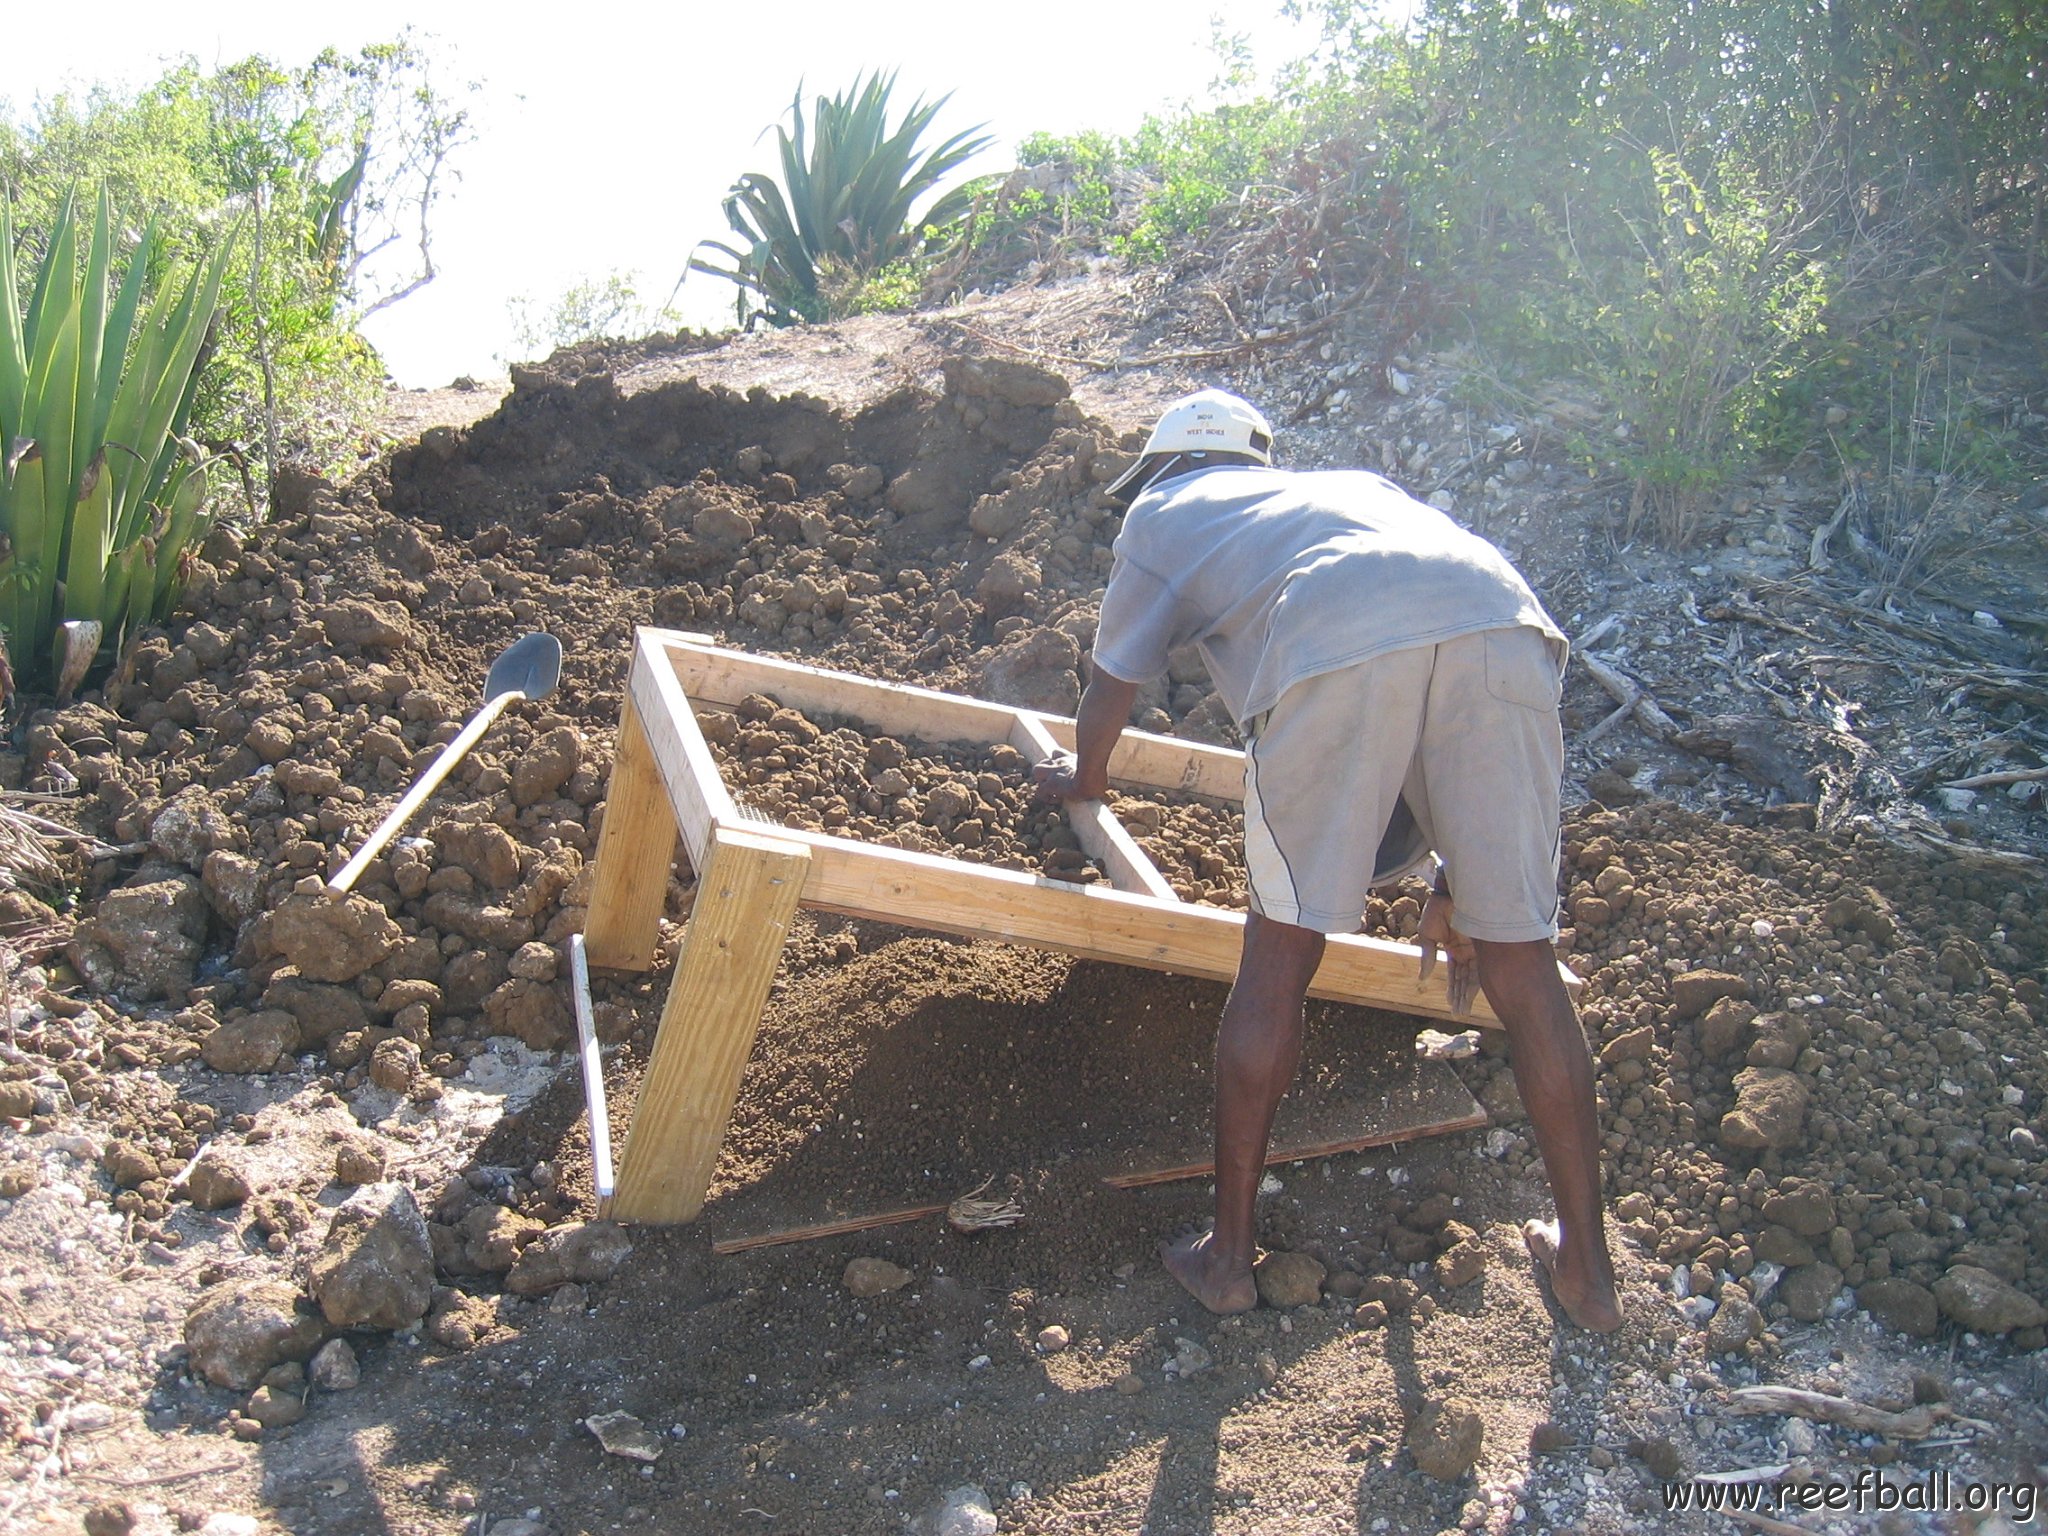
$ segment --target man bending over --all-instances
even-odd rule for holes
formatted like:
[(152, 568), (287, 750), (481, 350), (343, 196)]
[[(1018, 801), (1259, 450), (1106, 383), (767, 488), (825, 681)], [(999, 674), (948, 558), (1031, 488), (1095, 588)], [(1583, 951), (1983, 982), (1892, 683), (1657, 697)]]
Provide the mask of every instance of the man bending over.
[(1194, 643), (1246, 739), (1245, 842), (1250, 894), (1240, 967), (1220, 1024), (1216, 1054), (1216, 1209), (1213, 1230), (1161, 1246), (1168, 1270), (1213, 1313), (1238, 1313), (1254, 1306), (1255, 1201), (1275, 1111), (1298, 1066), (1306, 992), (1330, 934), (1358, 932), (1369, 889), (1436, 853), (1442, 865), (1421, 921), (1425, 956), (1447, 948), (1454, 998), (1476, 979), (1507, 1031), (1511, 1063), (1553, 1190), (1558, 1220), (1525, 1224), (1524, 1235), (1567, 1315), (1586, 1329), (1613, 1330), (1621, 1319), (1603, 1225), (1593, 1073), (1584, 1034), (1554, 961), (1562, 740), (1558, 712), (1565, 638), (1500, 551), (1377, 475), (1358, 471), (1292, 472), (1271, 468), (1272, 432), (1260, 412), (1234, 395), (1207, 389), (1172, 404), (1110, 496), (1126, 507), (1078, 718), (1076, 753), (1036, 769), (1044, 792), (1062, 799), (1103, 796), (1109, 758), (1143, 683), (1164, 673), (1171, 649)]

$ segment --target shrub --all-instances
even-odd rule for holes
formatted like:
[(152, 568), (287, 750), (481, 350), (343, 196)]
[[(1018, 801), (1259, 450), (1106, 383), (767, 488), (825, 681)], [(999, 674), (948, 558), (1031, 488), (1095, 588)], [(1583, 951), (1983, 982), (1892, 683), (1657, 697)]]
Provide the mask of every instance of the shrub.
[(893, 128), (887, 118), (896, 75), (876, 73), (840, 95), (815, 97), (807, 125), (800, 86), (790, 106), (791, 129), (776, 125), (781, 179), (750, 172), (734, 183), (723, 204), (728, 223), (745, 247), (712, 241), (703, 245), (732, 263), (724, 268), (693, 253), (688, 266), (736, 285), (736, 313), (743, 326), (762, 318), (778, 326), (826, 318), (832, 309), (821, 284), (821, 267), (834, 264), (860, 280), (941, 244), (970, 205), (971, 192), (957, 187), (916, 210), (955, 171), (991, 141), (968, 129), (925, 151), (919, 143), (948, 98), (915, 102)]
[(17, 277), (11, 213), (0, 207), (0, 441), (8, 444), (0, 487), (0, 525), (8, 545), (0, 560), (0, 624), (23, 684), (48, 686), (73, 648), (57, 649), (61, 625), (82, 621), (86, 655), (101, 636), (117, 647), (125, 630), (157, 619), (173, 597), (183, 559), (206, 527), (207, 467), (184, 433), (234, 241), (224, 237), (201, 265), (149, 281), (156, 252), (153, 225), (131, 251), (118, 289), (113, 289), (115, 227), (109, 199), (102, 192), (81, 270), (77, 224), (69, 200), (59, 209), (33, 290), (24, 306)]

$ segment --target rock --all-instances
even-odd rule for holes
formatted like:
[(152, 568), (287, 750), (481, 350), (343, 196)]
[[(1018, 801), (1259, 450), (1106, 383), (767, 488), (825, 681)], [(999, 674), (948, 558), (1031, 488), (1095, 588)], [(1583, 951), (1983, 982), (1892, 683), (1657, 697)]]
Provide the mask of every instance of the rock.
[(977, 583), (976, 595), (991, 620), (1029, 611), (1033, 595), (1043, 586), (1043, 574), (1038, 564), (1017, 551), (1011, 550), (998, 555)]
[(1720, 1121), (1719, 1134), (1724, 1145), (1741, 1150), (1788, 1149), (1801, 1143), (1809, 1091), (1804, 1081), (1788, 1069), (1764, 1067), (1747, 1067), (1735, 1077), (1736, 1104)]
[(395, 602), (366, 599), (349, 599), (322, 607), (316, 615), (334, 644), (377, 649), (396, 649), (405, 646), (411, 639), (411, 616), (403, 606)]
[(310, 981), (350, 982), (387, 957), (401, 942), (405, 934), (377, 902), (353, 893), (337, 899), (324, 892), (294, 892), (272, 914), (272, 940), (290, 965)]
[(36, 1111), (37, 1094), (33, 1084), (21, 1081), (0, 1082), (0, 1118), (15, 1120), (24, 1120), (33, 1116)]
[(583, 1423), (597, 1439), (605, 1453), (645, 1463), (658, 1461), (666, 1447), (659, 1435), (647, 1429), (636, 1416), (620, 1411), (587, 1417)]
[(1022, 634), (1001, 645), (984, 665), (981, 689), (983, 698), (1060, 715), (1071, 715), (1079, 703), (1080, 687), (1077, 670), (1081, 654), (1074, 640), (1062, 631), (1041, 627)]
[(144, 1148), (132, 1142), (116, 1142), (105, 1151), (101, 1159), (102, 1167), (118, 1189), (133, 1189), (146, 1181), (159, 1177), (158, 1160)]
[(533, 742), (513, 765), (511, 791), (515, 805), (525, 807), (553, 797), (573, 776), (581, 763), (581, 742), (576, 730), (566, 725), (553, 728)]
[(1792, 1068), (1811, 1042), (1811, 1032), (1802, 1019), (1792, 1014), (1774, 1013), (1761, 1015), (1754, 1021), (1755, 1037), (1746, 1054), (1747, 1064), (1754, 1066)]
[(1738, 1354), (1764, 1331), (1764, 1320), (1760, 1311), (1735, 1285), (1726, 1285), (1706, 1332), (1707, 1348), (1715, 1354)]
[(421, 915), (425, 920), (446, 933), (455, 933), (486, 949), (512, 951), (534, 937), (532, 919), (518, 915), (503, 906), (489, 904), (453, 891), (437, 891), (422, 904)]
[(1175, 1354), (1170, 1364), (1173, 1374), (1186, 1378), (1211, 1368), (1214, 1362), (1213, 1354), (1198, 1341), (1185, 1337), (1175, 1337)]
[(903, 1287), (914, 1278), (911, 1272), (887, 1260), (873, 1257), (858, 1257), (848, 1263), (842, 1275), (842, 1283), (848, 1292), (858, 1298), (872, 1298)]
[(1599, 1054), (1599, 1062), (1605, 1066), (1613, 1066), (1628, 1060), (1647, 1060), (1653, 1050), (1655, 1037), (1653, 1028), (1646, 1025), (1626, 1031), (1604, 1046)]
[(1668, 1482), (1676, 1479), (1682, 1471), (1682, 1460), (1676, 1446), (1667, 1437), (1631, 1440), (1627, 1447), (1628, 1453), (1642, 1461), (1656, 1479)]
[(223, 920), (239, 928), (262, 909), (262, 890), (271, 870), (247, 854), (237, 854), (224, 848), (215, 848), (199, 868), (199, 884)]
[(1475, 1234), (1463, 1238), (1436, 1258), (1434, 1266), (1439, 1284), (1447, 1288), (1461, 1287), (1477, 1279), (1484, 1273), (1487, 1263), (1487, 1251)]
[(566, 1047), (574, 1038), (573, 1016), (566, 1000), (557, 986), (515, 976), (494, 989), (483, 1003), (489, 1034), (514, 1036), (534, 1050), (552, 1050)]
[(1476, 1462), (1482, 1450), (1484, 1426), (1479, 1414), (1460, 1402), (1430, 1404), (1409, 1421), (1404, 1439), (1418, 1469), (1433, 1479), (1448, 1483), (1462, 1478)]
[(487, 823), (444, 823), (435, 830), (434, 842), (446, 858), (488, 887), (507, 890), (518, 882), (521, 870), (518, 845), (504, 827)]
[(198, 875), (214, 849), (232, 846), (236, 831), (210, 792), (202, 786), (192, 784), (171, 798), (151, 821), (149, 835), (153, 850), (171, 863), (181, 865)]
[(206, 936), (209, 908), (196, 879), (181, 872), (168, 878), (144, 879), (102, 895), (93, 916), (77, 923), (66, 949), (67, 957), (88, 982), (97, 988), (141, 999), (169, 998), (182, 1002), (194, 979), (194, 970)]
[(395, 1037), (379, 1041), (370, 1052), (369, 1076), (372, 1083), (378, 1087), (397, 1094), (407, 1093), (418, 1079), (421, 1068), (421, 1055), (418, 1045), (409, 1039)]
[(312, 1385), (326, 1391), (351, 1391), (361, 1383), (360, 1368), (353, 1350), (345, 1339), (337, 1338), (327, 1342), (312, 1356), (307, 1373)]
[(1067, 1349), (1071, 1341), (1069, 1330), (1064, 1325), (1052, 1324), (1040, 1330), (1036, 1336), (1036, 1346), (1041, 1354), (1057, 1354)]
[(1754, 1252), (1758, 1258), (1787, 1267), (1794, 1267), (1812, 1263), (1818, 1255), (1809, 1241), (1786, 1227), (1769, 1223), (1760, 1233), (1754, 1246)]
[(130, 1536), (137, 1522), (137, 1514), (126, 1502), (110, 1501), (91, 1505), (81, 1517), (85, 1536)]
[(495, 1310), (488, 1300), (458, 1291), (448, 1291), (438, 1296), (426, 1322), (425, 1332), (434, 1343), (452, 1351), (465, 1351), (474, 1347), (491, 1333), (494, 1324)]
[(560, 960), (554, 946), (538, 942), (525, 943), (512, 957), (508, 969), (513, 978), (548, 984), (556, 979)]
[(245, 1415), (260, 1424), (266, 1432), (285, 1427), (298, 1422), (305, 1417), (304, 1396), (299, 1393), (266, 1385), (257, 1389), (244, 1409)]
[(1942, 1313), (1970, 1332), (1991, 1336), (2003, 1335), (2017, 1329), (2036, 1327), (2048, 1321), (2048, 1312), (2040, 1303), (1989, 1271), (1975, 1266), (1958, 1264), (1951, 1267), (1931, 1288)]
[(1936, 1331), (1940, 1320), (1940, 1306), (1933, 1292), (1923, 1286), (1900, 1277), (1890, 1277), (1864, 1283), (1856, 1289), (1856, 1300), (1883, 1328), (1917, 1338), (1931, 1337)]
[(1780, 1283), (1778, 1294), (1793, 1318), (1801, 1322), (1817, 1322), (1827, 1315), (1830, 1305), (1842, 1290), (1843, 1274), (1833, 1264), (1823, 1261), (1802, 1266), (1787, 1273)]
[(1740, 998), (1724, 997), (1714, 1003), (1697, 1023), (1697, 1036), (1702, 1052), (1711, 1060), (1723, 1060), (1745, 1046), (1757, 1011), (1754, 1005)]
[(986, 1492), (978, 1485), (962, 1485), (945, 1493), (937, 1505), (914, 1527), (919, 1536), (995, 1536), (999, 1523)]
[(200, 1048), (203, 1061), (216, 1071), (241, 1074), (269, 1073), (287, 1064), (300, 1045), (300, 1029), (293, 1015), (282, 1010), (266, 1009), (223, 1022), (207, 1035)]
[(240, 1391), (254, 1390), (268, 1370), (282, 1361), (307, 1359), (326, 1337), (327, 1327), (318, 1313), (303, 1305), (295, 1288), (282, 1280), (256, 1279), (222, 1283), (204, 1293), (187, 1315), (183, 1336), (190, 1353), (192, 1369), (217, 1386)]
[(334, 1178), (337, 1183), (351, 1186), (375, 1183), (384, 1177), (386, 1158), (382, 1144), (366, 1139), (353, 1139), (342, 1142), (336, 1149)]
[(309, 1048), (337, 1035), (360, 1031), (368, 1027), (370, 1020), (363, 998), (352, 988), (306, 980), (287, 970), (272, 981), (263, 994), (263, 1007), (287, 1013), (297, 1025), (300, 1049)]
[(1325, 1266), (1308, 1253), (1282, 1251), (1264, 1254), (1255, 1264), (1253, 1274), (1259, 1298), (1268, 1306), (1284, 1308), (1312, 1305), (1320, 1299), (1322, 1283), (1326, 1273)]
[(198, 1210), (217, 1210), (241, 1204), (253, 1194), (253, 1183), (229, 1151), (217, 1144), (208, 1147), (198, 1155), (182, 1184), (183, 1191)]
[(433, 1294), (433, 1252), (425, 1221), (410, 1190), (394, 1181), (362, 1186), (336, 1209), (320, 1251), (308, 1268), (308, 1288), (331, 1324), (342, 1327), (408, 1328), (418, 1323), (428, 1310)]
[(1377, 1329), (1385, 1326), (1389, 1317), (1389, 1310), (1384, 1302), (1377, 1300), (1363, 1301), (1353, 1311), (1353, 1322), (1362, 1329)]
[(1779, 1192), (1766, 1197), (1760, 1211), (1766, 1221), (1780, 1223), (1799, 1235), (1810, 1238), (1824, 1236), (1837, 1225), (1837, 1214), (1833, 1200), (1826, 1186), (1814, 1180), (1789, 1181)]
[(570, 1222), (548, 1228), (538, 1237), (524, 1246), (507, 1277), (507, 1289), (518, 1295), (540, 1295), (567, 1283), (590, 1284), (609, 1280), (632, 1250), (632, 1244), (624, 1229), (609, 1220), (588, 1222)]
[(1121, 1396), (1133, 1396), (1143, 1391), (1145, 1386), (1144, 1378), (1134, 1371), (1126, 1371), (1113, 1382), (1114, 1390)]
[(1716, 1001), (1729, 997), (1744, 999), (1749, 996), (1750, 984), (1745, 978), (1723, 971), (1703, 969), (1677, 975), (1670, 984), (1673, 1007), (1679, 1019), (1694, 1019)]
[(466, 1214), (454, 1227), (460, 1242), (460, 1261), (469, 1273), (506, 1273), (512, 1268), (522, 1250), (546, 1232), (545, 1224), (495, 1204), (483, 1204)]

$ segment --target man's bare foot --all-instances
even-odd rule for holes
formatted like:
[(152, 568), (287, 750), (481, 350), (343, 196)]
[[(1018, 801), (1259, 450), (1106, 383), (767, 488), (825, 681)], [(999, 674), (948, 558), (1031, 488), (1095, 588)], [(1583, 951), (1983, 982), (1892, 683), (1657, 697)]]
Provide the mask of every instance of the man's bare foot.
[(1558, 1223), (1532, 1220), (1524, 1223), (1522, 1230), (1527, 1247), (1550, 1281), (1554, 1296), (1573, 1323), (1592, 1332), (1612, 1332), (1621, 1325), (1622, 1314), (1611, 1274), (1602, 1263), (1600, 1274), (1582, 1274), (1564, 1259)]
[(1159, 1244), (1160, 1259), (1172, 1275), (1210, 1312), (1220, 1315), (1243, 1313), (1257, 1305), (1257, 1292), (1250, 1265), (1232, 1266), (1216, 1251), (1213, 1232), (1198, 1232)]

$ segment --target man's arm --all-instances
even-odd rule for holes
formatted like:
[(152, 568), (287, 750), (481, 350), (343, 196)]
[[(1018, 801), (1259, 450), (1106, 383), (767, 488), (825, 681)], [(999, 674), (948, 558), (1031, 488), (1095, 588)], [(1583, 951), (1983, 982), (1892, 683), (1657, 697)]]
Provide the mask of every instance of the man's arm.
[(1061, 756), (1035, 766), (1033, 775), (1042, 797), (1057, 799), (1101, 799), (1107, 791), (1108, 759), (1127, 722), (1141, 685), (1115, 677), (1098, 666), (1093, 669), (1076, 714), (1076, 752), (1072, 758)]

